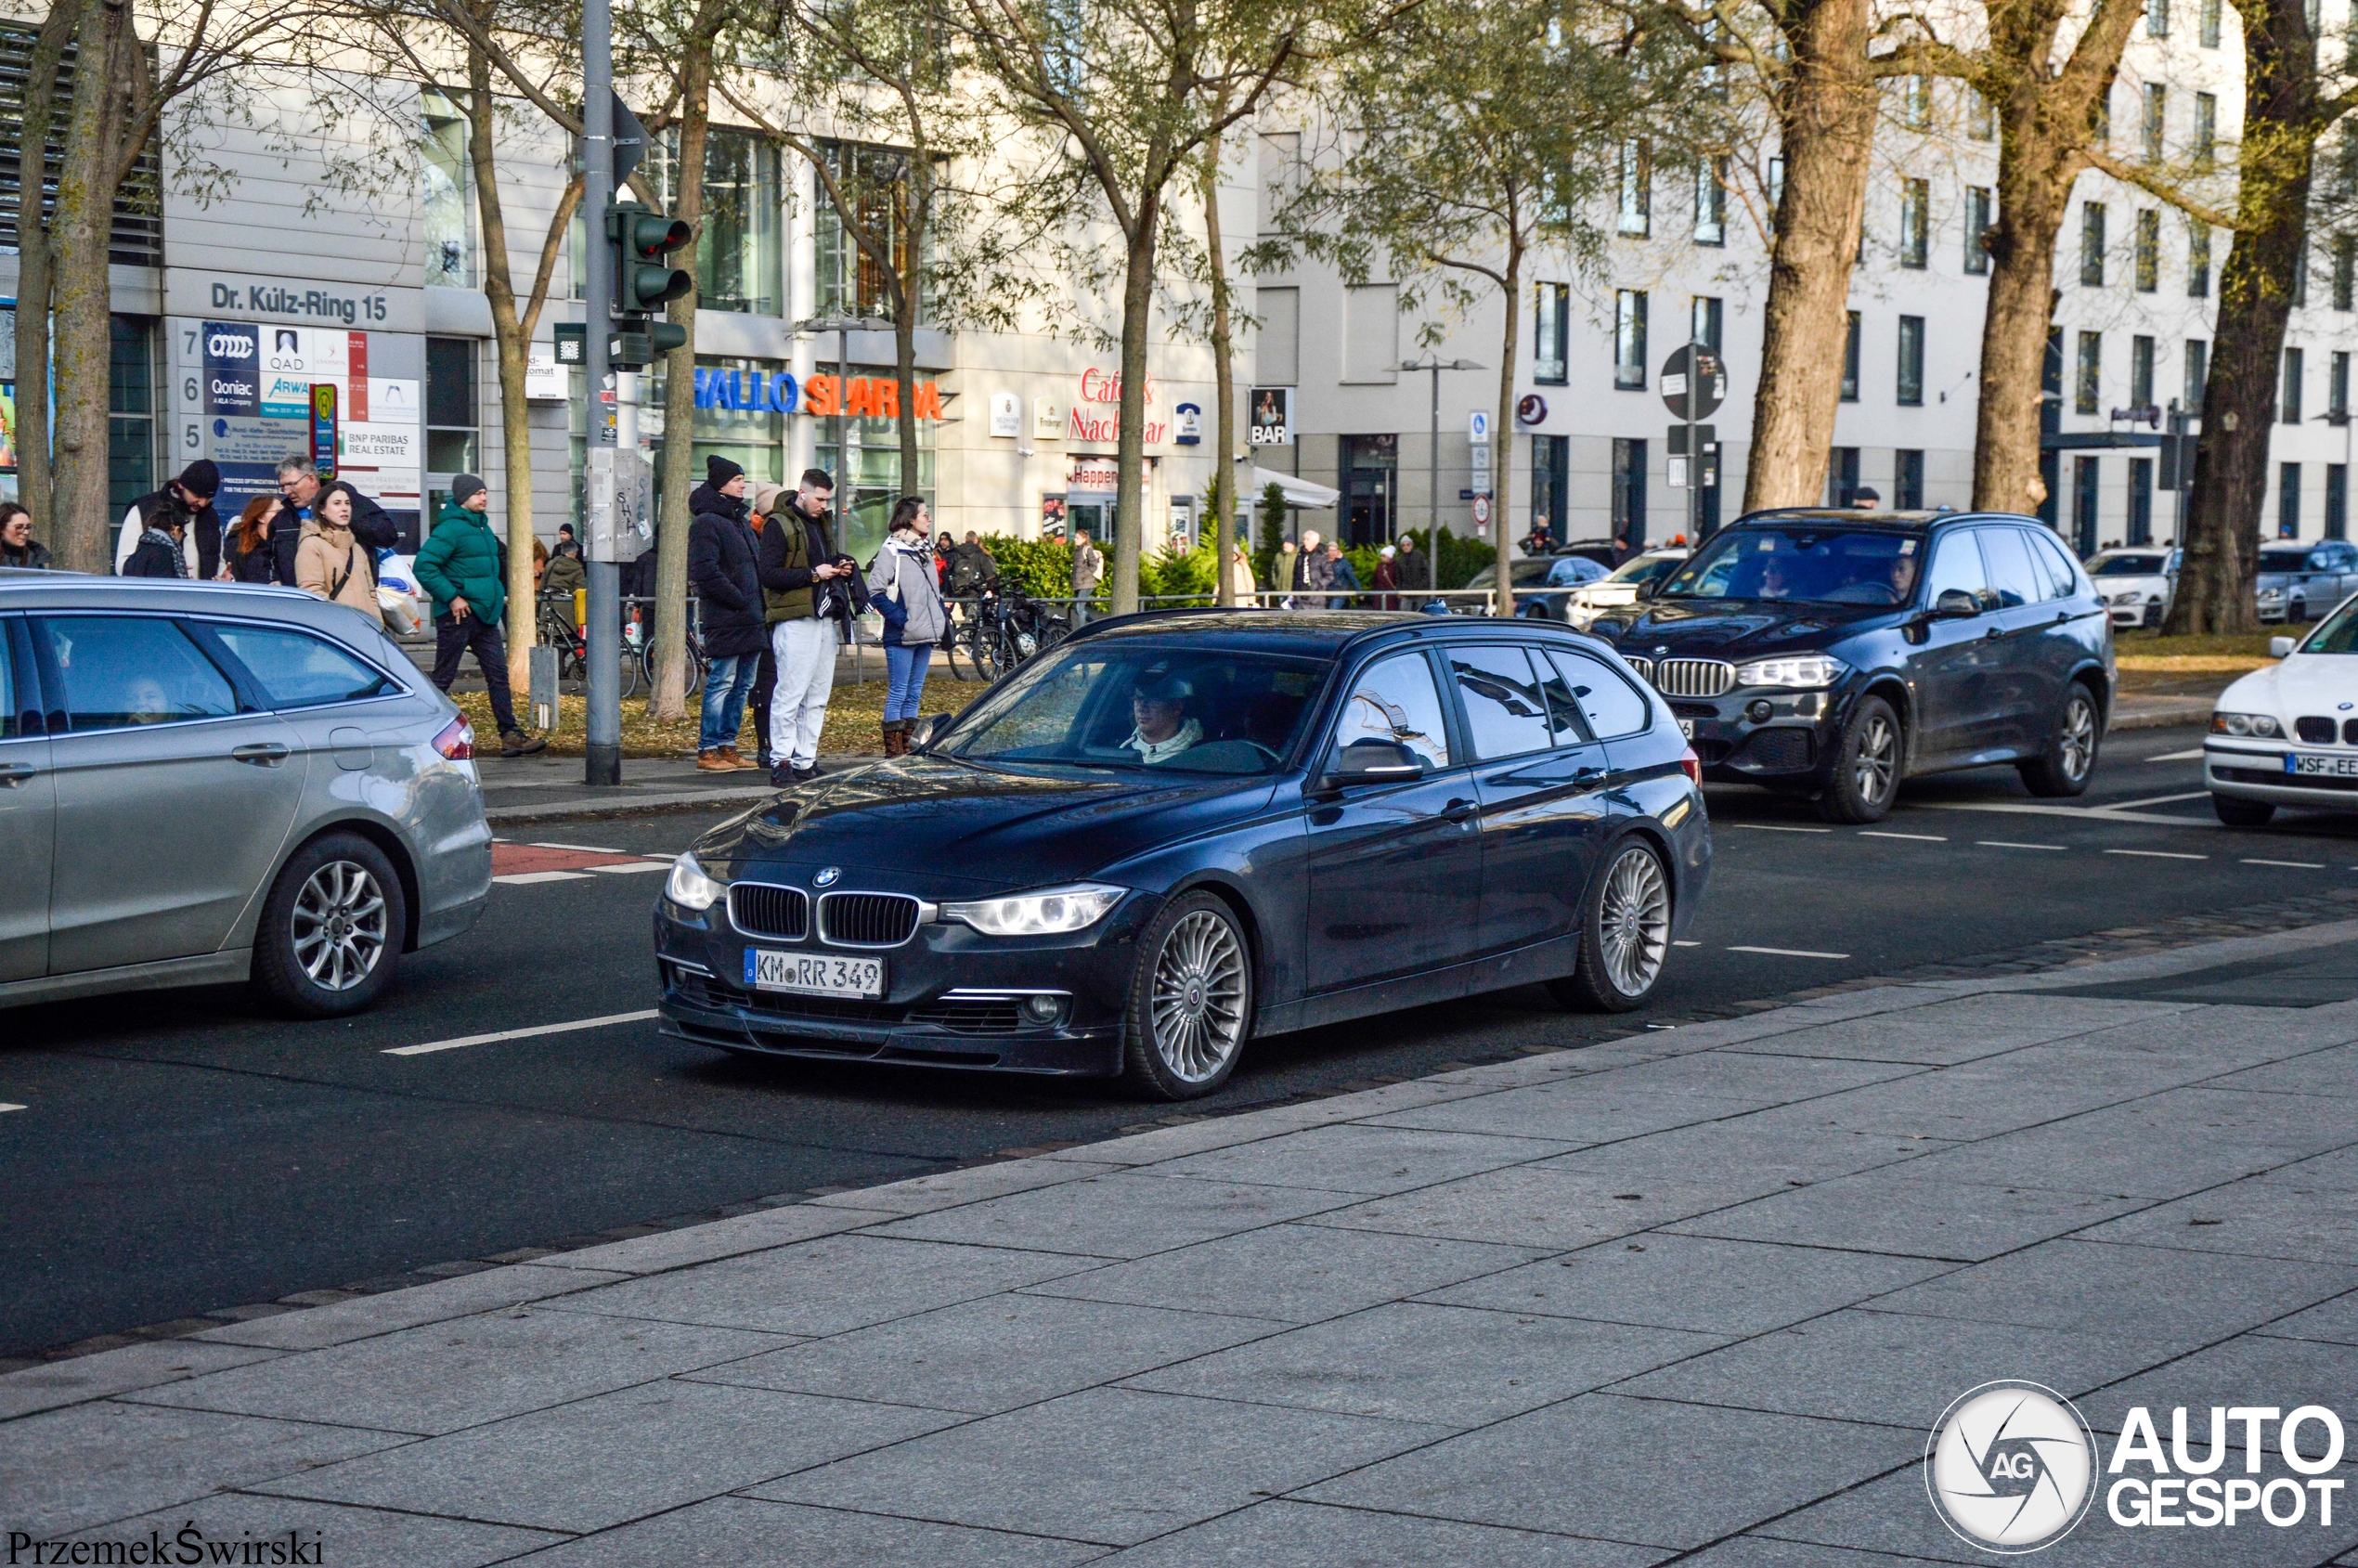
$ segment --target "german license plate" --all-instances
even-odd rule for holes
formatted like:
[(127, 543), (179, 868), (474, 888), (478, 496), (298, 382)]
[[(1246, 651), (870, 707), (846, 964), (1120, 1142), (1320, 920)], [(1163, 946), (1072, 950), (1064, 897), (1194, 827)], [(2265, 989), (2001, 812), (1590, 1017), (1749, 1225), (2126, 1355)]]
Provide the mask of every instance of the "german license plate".
[(854, 999), (875, 999), (884, 992), (884, 965), (881, 959), (808, 954), (748, 948), (744, 953), (744, 983), (746, 989)]
[(2358, 778), (2358, 756), (2337, 756), (2289, 754), (2285, 757), (2285, 771), (2288, 775)]
[(1693, 739), (1695, 720), (1686, 718), (1677, 719), (1681, 736), (1689, 740)]

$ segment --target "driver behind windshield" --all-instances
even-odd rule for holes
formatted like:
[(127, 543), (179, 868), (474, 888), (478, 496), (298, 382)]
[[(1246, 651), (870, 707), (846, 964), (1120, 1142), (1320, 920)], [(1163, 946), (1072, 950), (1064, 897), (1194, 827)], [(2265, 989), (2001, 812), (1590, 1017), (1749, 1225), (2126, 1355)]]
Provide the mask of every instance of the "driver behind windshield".
[(1149, 766), (1164, 763), (1196, 746), (1204, 737), (1200, 720), (1185, 715), (1185, 705), (1194, 692), (1189, 681), (1152, 669), (1142, 675), (1132, 695), (1132, 712), (1135, 727), (1122, 745), (1137, 751), (1143, 762)]

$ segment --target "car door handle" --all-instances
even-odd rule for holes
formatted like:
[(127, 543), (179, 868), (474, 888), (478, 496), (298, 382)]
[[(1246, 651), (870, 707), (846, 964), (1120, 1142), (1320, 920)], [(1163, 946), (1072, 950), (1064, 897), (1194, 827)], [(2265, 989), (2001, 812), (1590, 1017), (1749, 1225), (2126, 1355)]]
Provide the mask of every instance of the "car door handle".
[(0, 763), (0, 787), (17, 787), (33, 776), (37, 771), (33, 765), (23, 763)]
[(273, 742), (240, 745), (233, 749), (230, 755), (233, 759), (260, 766), (273, 766), (288, 758), (292, 752), (286, 745)]
[(1446, 820), (1455, 823), (1465, 823), (1478, 816), (1480, 808), (1477, 802), (1461, 799), (1452, 799), (1445, 808), (1441, 815)]
[(2006, 634), (2003, 628), (1994, 626), (1987, 631), (1984, 641), (1994, 641), (2002, 640)]

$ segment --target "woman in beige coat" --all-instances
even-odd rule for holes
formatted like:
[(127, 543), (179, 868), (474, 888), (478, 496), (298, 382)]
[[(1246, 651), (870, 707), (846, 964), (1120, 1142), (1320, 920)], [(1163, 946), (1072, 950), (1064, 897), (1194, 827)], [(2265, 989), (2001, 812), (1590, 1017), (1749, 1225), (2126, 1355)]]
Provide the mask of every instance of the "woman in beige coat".
[(351, 499), (342, 486), (322, 491), (311, 520), (304, 525), (295, 555), (296, 585), (316, 596), (352, 607), (382, 626), (383, 616), (377, 601), (375, 579), (369, 551), (357, 544), (351, 528)]

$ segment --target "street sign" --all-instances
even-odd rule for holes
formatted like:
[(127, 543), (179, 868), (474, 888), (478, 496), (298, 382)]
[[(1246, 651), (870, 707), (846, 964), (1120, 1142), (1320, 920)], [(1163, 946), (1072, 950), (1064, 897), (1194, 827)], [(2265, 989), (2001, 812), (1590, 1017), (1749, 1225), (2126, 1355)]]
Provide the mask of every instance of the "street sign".
[(1479, 447), (1490, 446), (1490, 410), (1486, 408), (1477, 408), (1466, 416), (1466, 438)]
[(553, 360), (559, 366), (582, 366), (587, 364), (587, 323), (555, 323), (553, 330)]
[(1489, 496), (1485, 495), (1477, 495), (1473, 499), (1471, 510), (1473, 519), (1478, 526), (1485, 526), (1490, 519), (1491, 508)]
[(338, 385), (333, 382), (318, 382), (312, 385), (310, 391), (310, 422), (313, 467), (321, 481), (333, 480), (337, 470), (339, 422)]
[[(1688, 425), (1673, 424), (1667, 427), (1666, 451), (1673, 455), (1688, 455)], [(1696, 431), (1696, 443), (1707, 451), (1716, 446), (1717, 441), (1716, 426), (1704, 424), (1691, 427)]]
[(1690, 422), (1710, 416), (1717, 410), (1726, 397), (1727, 381), (1724, 360), (1715, 352), (1697, 344), (1685, 344), (1674, 351), (1664, 364), (1659, 382), (1663, 399), (1671, 415)]

